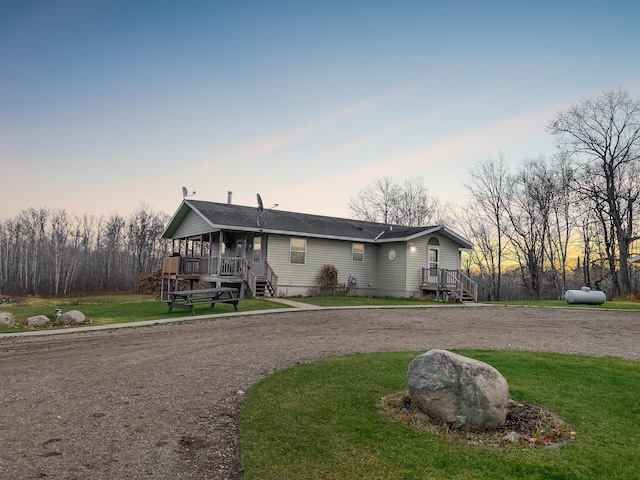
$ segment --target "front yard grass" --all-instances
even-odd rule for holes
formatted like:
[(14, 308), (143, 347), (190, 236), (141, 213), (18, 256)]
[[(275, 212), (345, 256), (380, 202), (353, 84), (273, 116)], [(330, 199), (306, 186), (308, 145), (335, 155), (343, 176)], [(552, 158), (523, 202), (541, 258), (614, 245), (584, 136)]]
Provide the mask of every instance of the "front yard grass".
[[(0, 310), (12, 312), (15, 316), (17, 322), (26, 325), (27, 318), (38, 315), (45, 315), (51, 320), (55, 320), (55, 309), (60, 308), (63, 312), (71, 310), (80, 310), (90, 321), (90, 325), (103, 325), (172, 318), (190, 317), (192, 313), (188, 310), (174, 308), (172, 313), (168, 313), (167, 305), (150, 295), (122, 294), (109, 294), (73, 297), (55, 298), (48, 299), (44, 298), (30, 297), (18, 304), (0, 305)], [(242, 299), (238, 305), (238, 312), (245, 312), (265, 309), (284, 308), (287, 306), (261, 299)], [(207, 305), (195, 305), (195, 315), (230, 313), (235, 311), (232, 304), (218, 303), (212, 309)], [(0, 329), (0, 333), (35, 330), (23, 328)]]
[(324, 307), (341, 307), (364, 306), (410, 306), (433, 305), (461, 305), (460, 303), (456, 304), (452, 303), (437, 302), (433, 300), (428, 300), (411, 297), (395, 298), (397, 297), (382, 297), (378, 298), (366, 297), (344, 296), (329, 296), (327, 297), (290, 297), (290, 299), (299, 302)]
[(542, 307), (556, 307), (579, 308), (611, 309), (618, 310), (640, 310), (640, 302), (634, 301), (611, 301), (607, 300), (604, 304), (600, 305), (574, 304), (570, 304), (563, 300), (522, 300), (520, 301), (510, 301), (488, 302), (482, 302), (491, 305), (531, 306)]
[[(168, 313), (166, 304), (161, 302), (151, 295), (125, 294), (97, 294), (93, 295), (53, 298), (27, 297), (15, 303), (0, 305), (0, 311), (4, 310), (13, 312), (19, 324), (26, 324), (27, 318), (37, 315), (45, 315), (51, 319), (55, 320), (55, 309), (59, 308), (65, 311), (76, 309), (82, 311), (91, 322), (90, 325), (101, 325), (133, 322), (137, 321), (187, 317), (191, 315), (188, 310), (174, 309), (172, 313)], [(400, 298), (342, 297), (291, 297), (291, 300), (323, 307), (396, 306), (461, 306), (461, 303), (446, 303), (414, 298)], [(529, 306), (634, 310), (640, 310), (640, 302), (626, 301), (608, 301), (601, 305), (571, 305), (564, 301), (520, 301), (486, 302), (491, 305)], [(263, 299), (242, 299), (239, 303), (239, 312), (246, 312), (267, 309), (288, 308), (288, 306)], [(230, 313), (235, 311), (231, 304), (219, 303), (213, 308), (199, 304), (195, 308), (196, 315), (202, 315), (222, 313)], [(0, 334), (34, 329), (0, 329)]]
[(376, 404), (381, 397), (406, 388), (407, 365), (420, 351), (355, 355), (296, 366), (264, 379), (248, 391), (240, 417), (240, 451), (245, 480), (330, 479), (523, 479), (637, 479), (640, 471), (640, 363), (610, 358), (522, 352), (455, 350), (460, 353), (491, 364), (505, 376), (510, 386), (511, 396), (517, 400), (543, 406), (557, 413), (576, 429), (577, 436), (573, 442), (558, 448), (525, 449), (512, 446), (496, 449), (466, 445), (440, 435), (412, 429), (403, 423), (392, 421), (377, 410)]

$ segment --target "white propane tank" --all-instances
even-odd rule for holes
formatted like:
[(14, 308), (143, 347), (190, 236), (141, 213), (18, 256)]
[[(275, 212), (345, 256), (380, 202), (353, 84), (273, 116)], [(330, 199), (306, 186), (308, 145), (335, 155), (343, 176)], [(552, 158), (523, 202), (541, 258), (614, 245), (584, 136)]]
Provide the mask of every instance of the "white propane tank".
[(570, 304), (588, 304), (599, 305), (603, 304), (606, 300), (606, 296), (604, 292), (597, 290), (592, 291), (589, 287), (583, 287), (579, 290), (568, 290), (565, 294), (565, 300)]

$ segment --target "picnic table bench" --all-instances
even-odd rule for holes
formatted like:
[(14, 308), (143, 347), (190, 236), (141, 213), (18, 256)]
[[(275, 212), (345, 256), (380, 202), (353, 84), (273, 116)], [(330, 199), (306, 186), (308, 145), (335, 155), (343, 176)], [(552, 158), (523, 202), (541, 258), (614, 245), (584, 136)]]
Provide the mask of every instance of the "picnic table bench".
[(171, 291), (167, 292), (168, 296), (167, 304), (169, 313), (171, 313), (173, 308), (180, 308), (190, 310), (192, 315), (195, 315), (194, 309), (194, 305), (205, 304), (209, 304), (213, 308), (216, 303), (232, 303), (236, 311), (238, 310), (239, 296), (239, 292), (238, 288), (224, 287), (219, 288), (213, 288)]

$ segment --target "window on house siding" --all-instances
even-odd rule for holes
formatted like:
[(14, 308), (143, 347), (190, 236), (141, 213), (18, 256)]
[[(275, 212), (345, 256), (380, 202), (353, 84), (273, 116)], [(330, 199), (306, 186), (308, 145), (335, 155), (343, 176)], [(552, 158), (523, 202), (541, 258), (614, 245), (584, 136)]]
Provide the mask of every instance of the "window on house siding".
[(290, 263), (295, 264), (306, 264), (306, 251), (307, 243), (306, 239), (296, 238), (290, 238)]
[(352, 260), (355, 262), (364, 262), (364, 244), (360, 243), (353, 243), (352, 246)]
[(254, 237), (253, 242), (253, 261), (254, 263), (262, 261), (261, 260), (261, 237)]

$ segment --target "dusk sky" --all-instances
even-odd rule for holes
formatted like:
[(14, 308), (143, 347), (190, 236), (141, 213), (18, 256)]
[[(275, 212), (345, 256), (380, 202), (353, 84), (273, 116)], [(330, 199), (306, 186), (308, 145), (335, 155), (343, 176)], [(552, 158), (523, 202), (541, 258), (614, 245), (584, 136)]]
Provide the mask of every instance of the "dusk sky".
[(379, 177), (389, 176), (398, 181), (421, 175), (431, 195), (462, 205), (467, 200), (463, 185), (474, 162), (501, 153), (512, 163), (554, 152), (554, 138), (544, 129), (548, 119), (569, 104), (619, 86), (640, 99), (640, 2), (354, 1), (232, 1), (0, 0), (0, 221), (12, 218), (27, 207), (63, 209), (72, 214), (131, 214), (142, 204), (172, 216), (182, 199), (181, 186), (196, 192), (195, 199), (226, 202), (228, 190), (237, 204), (254, 205), (259, 191), (267, 208), (276, 203), (284, 210), (349, 217), (348, 199)]

